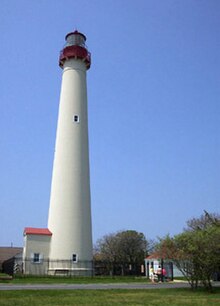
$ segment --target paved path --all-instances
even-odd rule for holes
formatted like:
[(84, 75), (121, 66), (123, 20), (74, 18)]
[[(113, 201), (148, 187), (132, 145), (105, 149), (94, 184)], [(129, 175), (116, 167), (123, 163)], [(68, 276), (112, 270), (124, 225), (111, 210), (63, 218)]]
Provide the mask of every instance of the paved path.
[(159, 283), (155, 284), (143, 283), (112, 283), (107, 284), (20, 284), (22, 285), (16, 284), (0, 284), (0, 291), (3, 290), (75, 290), (79, 289), (84, 290), (95, 290), (118, 289), (148, 289), (171, 288), (187, 288), (190, 286), (186, 283)]
[[(173, 288), (188, 288), (190, 287), (188, 283), (184, 282), (179, 282), (177, 283), (159, 283), (155, 284), (149, 283), (129, 283), (95, 284), (20, 284), (22, 285), (16, 284), (0, 284), (0, 291), (3, 290), (80, 290), (97, 290), (120, 289), (150, 289)], [(220, 286), (220, 282), (216, 282), (212, 285), (219, 288)]]

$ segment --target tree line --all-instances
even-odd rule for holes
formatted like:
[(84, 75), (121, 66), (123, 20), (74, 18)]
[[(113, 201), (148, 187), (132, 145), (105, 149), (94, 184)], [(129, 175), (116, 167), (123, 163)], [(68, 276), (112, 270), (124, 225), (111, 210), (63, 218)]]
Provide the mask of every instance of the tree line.
[[(141, 266), (143, 265), (144, 259), (147, 253), (148, 246), (148, 242), (143, 234), (133, 230), (127, 230), (125, 231), (121, 231), (112, 234), (106, 235), (102, 238), (98, 240), (94, 252), (94, 256), (95, 262), (99, 262), (100, 266), (100, 271), (101, 269), (103, 273), (107, 273), (113, 275), (118, 274), (122, 275), (127, 274), (134, 274), (138, 275), (141, 271)], [(97, 271), (97, 264), (96, 269)]]
[(160, 259), (166, 260), (172, 260), (173, 262), (186, 278), (193, 289), (197, 289), (199, 285), (203, 285), (208, 290), (212, 290), (212, 280), (215, 273), (220, 273), (220, 215), (205, 212), (198, 218), (194, 218), (187, 221), (187, 227), (183, 229), (182, 233), (173, 236), (167, 235), (162, 238), (158, 238), (158, 241), (147, 240), (143, 233), (138, 232), (134, 230), (127, 230), (109, 234), (104, 236), (98, 240), (94, 248), (94, 260), (97, 272), (99, 270), (101, 274), (109, 274), (113, 275), (118, 274), (122, 275), (129, 274), (141, 275), (143, 272), (144, 259), (149, 255), (155, 252), (159, 255)]

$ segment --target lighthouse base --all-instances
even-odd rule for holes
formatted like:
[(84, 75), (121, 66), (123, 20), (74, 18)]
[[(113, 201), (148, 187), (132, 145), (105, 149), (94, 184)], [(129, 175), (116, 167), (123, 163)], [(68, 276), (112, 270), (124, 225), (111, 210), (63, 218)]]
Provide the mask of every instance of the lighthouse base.
[(20, 266), (23, 267), (23, 273), (26, 275), (47, 276), (47, 275), (52, 276), (66, 276), (71, 277), (80, 276), (90, 277), (94, 275), (93, 270), (93, 262), (80, 262), (72, 264), (73, 263), (69, 260), (63, 261), (56, 261), (52, 260), (52, 261), (47, 258), (41, 260), (40, 262), (36, 263), (30, 258), (21, 258), (20, 261)]
[(74, 263), (70, 260), (50, 260), (49, 263), (48, 271), (48, 275), (59, 276), (93, 276), (93, 262), (91, 261), (81, 261)]

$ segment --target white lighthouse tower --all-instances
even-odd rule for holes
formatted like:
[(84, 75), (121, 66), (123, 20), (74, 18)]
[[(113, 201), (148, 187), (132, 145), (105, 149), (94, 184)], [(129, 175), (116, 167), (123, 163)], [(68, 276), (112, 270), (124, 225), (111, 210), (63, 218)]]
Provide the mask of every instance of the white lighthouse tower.
[(91, 219), (90, 190), (89, 159), (88, 135), (86, 71), (90, 68), (91, 60), (90, 54), (85, 44), (86, 38), (82, 33), (76, 31), (65, 35), (66, 43), (60, 54), (59, 65), (63, 70), (59, 110), (56, 140), (51, 189), (51, 193), (48, 222), (48, 228), (52, 234), (51, 238), (49, 254), (50, 265), (49, 270), (51, 273), (67, 271), (69, 274), (78, 275), (91, 275), (92, 271), (92, 242)]

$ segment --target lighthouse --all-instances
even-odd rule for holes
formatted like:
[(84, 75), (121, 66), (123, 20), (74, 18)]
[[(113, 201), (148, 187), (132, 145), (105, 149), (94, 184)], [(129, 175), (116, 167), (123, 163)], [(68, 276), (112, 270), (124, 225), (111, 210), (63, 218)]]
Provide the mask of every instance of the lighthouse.
[(86, 36), (78, 31), (74, 31), (65, 36), (66, 43), (60, 53), (59, 64), (62, 70), (62, 79), (59, 108), (54, 159), (52, 177), (50, 201), (48, 220), (48, 228), (51, 233), (49, 252), (49, 270), (51, 274), (67, 271), (72, 275), (91, 275), (92, 271), (92, 241), (91, 218), (90, 189), (89, 154), (88, 135), (87, 94), (87, 88), (86, 75), (91, 63), (91, 56), (86, 46)]

